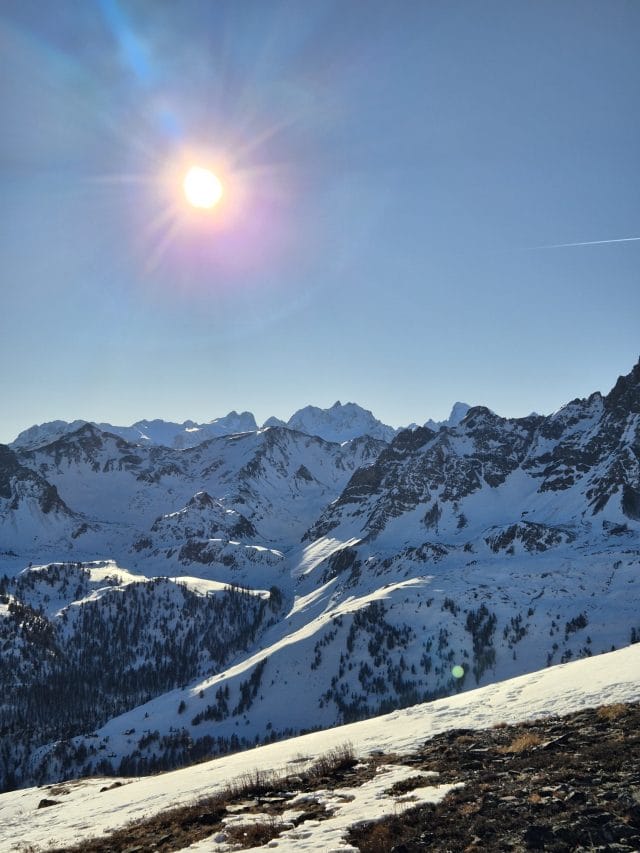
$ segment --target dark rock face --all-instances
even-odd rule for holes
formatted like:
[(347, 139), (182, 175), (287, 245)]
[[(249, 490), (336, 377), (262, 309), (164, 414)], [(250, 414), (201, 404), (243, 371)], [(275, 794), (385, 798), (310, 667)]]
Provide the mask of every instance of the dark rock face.
[(625, 514), (629, 519), (640, 520), (640, 491), (625, 483), (623, 490), (622, 508)]
[(619, 377), (614, 387), (604, 399), (604, 404), (607, 410), (622, 413), (630, 412), (636, 414), (640, 413), (640, 359), (629, 375)]
[(61, 499), (56, 488), (37, 473), (22, 465), (14, 452), (8, 447), (0, 444), (0, 498), (7, 501), (8, 510), (17, 510), (22, 500), (31, 498), (45, 515), (56, 511), (72, 519), (74, 515)]
[(14, 453), (6, 445), (0, 445), (0, 497), (9, 500), (12, 496), (11, 478), (19, 473), (20, 469), (20, 465)]
[[(365, 824), (353, 829), (348, 840), (364, 853), (385, 849), (415, 853), (419, 851), (475, 851), (485, 853), (541, 851), (586, 853), (593, 850), (629, 853), (640, 850), (640, 703), (580, 711), (563, 718), (554, 718), (481, 731), (455, 729), (427, 741), (421, 751), (405, 760), (417, 771), (437, 771), (440, 782), (461, 782), (465, 783), (436, 806), (423, 806), (376, 824)], [(390, 846), (372, 846), (387, 838)]]

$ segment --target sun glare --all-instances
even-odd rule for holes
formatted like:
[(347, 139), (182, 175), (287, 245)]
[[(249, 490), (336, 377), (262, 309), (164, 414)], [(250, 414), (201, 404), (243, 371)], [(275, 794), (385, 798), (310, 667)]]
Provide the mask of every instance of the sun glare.
[(216, 175), (209, 170), (200, 166), (192, 166), (186, 173), (183, 180), (183, 190), (188, 203), (198, 209), (212, 209), (220, 200), (223, 193), (222, 184)]

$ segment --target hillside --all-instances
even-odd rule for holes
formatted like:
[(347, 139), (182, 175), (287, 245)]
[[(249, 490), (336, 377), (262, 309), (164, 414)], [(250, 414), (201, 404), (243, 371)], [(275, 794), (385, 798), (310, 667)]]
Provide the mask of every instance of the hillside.
[(272, 837), (271, 847), (286, 851), (317, 850), (387, 851), (402, 842), (410, 852), (427, 849), (544, 850), (636, 850), (640, 836), (637, 787), (640, 647), (633, 647), (591, 659), (570, 663), (371, 720), (305, 736), (145, 779), (91, 780), (0, 794), (0, 845), (3, 850), (42, 849), (100, 851), (158, 851), (193, 850), (218, 850), (247, 849)]

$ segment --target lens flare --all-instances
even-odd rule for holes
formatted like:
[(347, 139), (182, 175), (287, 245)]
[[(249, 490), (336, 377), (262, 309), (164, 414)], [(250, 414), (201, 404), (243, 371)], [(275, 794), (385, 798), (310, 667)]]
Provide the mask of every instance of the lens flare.
[(461, 679), (465, 674), (464, 668), (460, 665), (454, 665), (451, 670), (452, 676), (457, 679)]
[(185, 174), (182, 185), (185, 197), (191, 206), (200, 209), (212, 209), (220, 200), (223, 193), (222, 185), (218, 177), (209, 170), (200, 166), (192, 166)]

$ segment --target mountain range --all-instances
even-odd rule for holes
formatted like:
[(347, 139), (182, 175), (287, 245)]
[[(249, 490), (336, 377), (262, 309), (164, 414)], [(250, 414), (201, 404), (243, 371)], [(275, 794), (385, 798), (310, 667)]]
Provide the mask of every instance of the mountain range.
[[(11, 446), (0, 446), (0, 559), (5, 575), (0, 587), (0, 682), (5, 698), (1, 719), (0, 770), (5, 788), (89, 774), (136, 774), (175, 767), (225, 752), (382, 713), (636, 642), (640, 629), (640, 361), (606, 393), (574, 400), (552, 415), (504, 419), (485, 407), (456, 405), (448, 422), (393, 431), (354, 404), (302, 409), (285, 424), (273, 421), (259, 429), (247, 412), (200, 427), (140, 421), (137, 439), (91, 423), (56, 423), (26, 430)], [(213, 426), (229, 433), (190, 438)]]
[[(47, 444), (90, 423), (101, 430), (118, 436), (134, 444), (157, 445), (182, 449), (193, 447), (209, 439), (244, 432), (252, 432), (259, 429), (253, 413), (232, 411), (226, 415), (202, 424), (189, 420), (179, 423), (169, 422), (162, 420), (141, 420), (130, 426), (116, 426), (106, 423), (96, 423), (80, 420), (69, 422), (58, 420), (33, 426), (21, 432), (11, 444), (16, 449), (31, 449)], [(262, 428), (280, 426), (322, 438), (328, 441), (341, 443), (365, 435), (389, 442), (400, 431), (382, 423), (369, 411), (354, 403), (343, 404), (339, 400), (328, 409), (307, 406), (295, 412), (287, 422), (274, 417), (267, 418)], [(449, 419), (439, 422), (429, 419), (424, 425), (436, 430), (441, 426), (452, 426), (460, 422), (470, 407), (465, 403), (454, 403)]]

